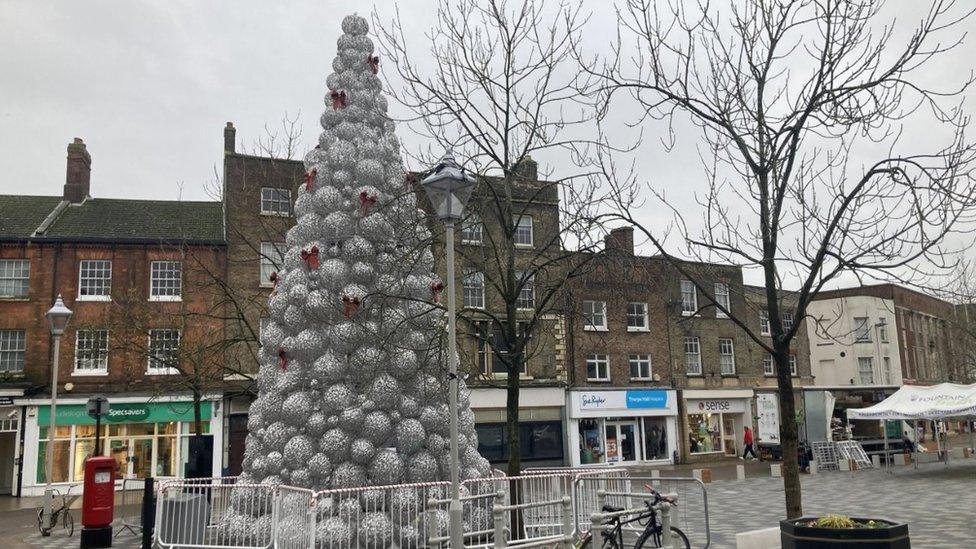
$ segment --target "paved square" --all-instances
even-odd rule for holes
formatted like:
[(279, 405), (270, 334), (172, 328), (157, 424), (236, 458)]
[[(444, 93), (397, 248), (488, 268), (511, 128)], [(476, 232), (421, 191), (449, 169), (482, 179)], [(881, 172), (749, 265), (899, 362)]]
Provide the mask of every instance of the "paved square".
[[(913, 547), (955, 549), (976, 546), (976, 460), (969, 459), (947, 466), (936, 463), (922, 465), (918, 470), (908, 467), (896, 467), (891, 474), (875, 469), (852, 472), (830, 472), (801, 476), (804, 514), (817, 515), (829, 512), (854, 516), (872, 516), (908, 522)], [(720, 481), (707, 485), (713, 548), (735, 548), (735, 533), (775, 526), (785, 516), (781, 478), (747, 478), (742, 481)]]

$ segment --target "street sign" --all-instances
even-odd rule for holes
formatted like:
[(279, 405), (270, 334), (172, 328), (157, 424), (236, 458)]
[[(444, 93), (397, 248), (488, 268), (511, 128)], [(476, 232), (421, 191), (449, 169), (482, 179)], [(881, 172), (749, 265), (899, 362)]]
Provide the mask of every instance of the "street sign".
[(95, 419), (98, 419), (104, 417), (109, 414), (109, 402), (106, 397), (96, 396), (89, 399), (87, 403), (87, 415)]

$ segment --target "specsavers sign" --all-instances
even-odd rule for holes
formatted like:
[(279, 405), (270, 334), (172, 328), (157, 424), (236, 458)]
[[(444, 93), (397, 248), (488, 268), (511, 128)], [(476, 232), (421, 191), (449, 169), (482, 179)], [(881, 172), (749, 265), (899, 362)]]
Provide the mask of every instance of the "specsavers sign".
[[(194, 421), (193, 402), (111, 403), (109, 413), (102, 421), (112, 423), (130, 423), (184, 421)], [(56, 425), (95, 425), (95, 420), (87, 415), (86, 404), (69, 404), (56, 406)], [(50, 406), (38, 406), (38, 424), (44, 426), (50, 423)], [(204, 400), (201, 404), (201, 419), (208, 422), (212, 415), (212, 403)]]

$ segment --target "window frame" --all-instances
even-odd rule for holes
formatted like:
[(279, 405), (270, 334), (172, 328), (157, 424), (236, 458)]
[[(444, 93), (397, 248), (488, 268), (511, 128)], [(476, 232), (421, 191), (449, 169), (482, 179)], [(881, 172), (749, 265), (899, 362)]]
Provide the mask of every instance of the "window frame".
[[(167, 302), (175, 302), (182, 301), (182, 277), (183, 273), (181, 260), (150, 260), (149, 279), (149, 301)], [(178, 283), (176, 287), (178, 291), (177, 295), (167, 294), (157, 294), (155, 285), (156, 279), (156, 264), (176, 264), (179, 268), (179, 275), (176, 279)], [(165, 279), (159, 278), (160, 282), (172, 279)], [(159, 289), (163, 289), (161, 284)]]
[[(628, 355), (628, 362), (630, 378), (633, 381), (653, 381), (653, 369), (651, 355), (647, 353), (634, 353)], [(646, 375), (641, 375), (635, 376), (633, 371), (636, 363), (638, 374), (641, 374), (641, 367), (645, 365), (647, 370)]]
[(770, 326), (768, 310), (762, 308), (759, 312), (759, 319), (760, 335), (767, 336), (771, 336), (771, 328)]
[[(606, 353), (590, 353), (586, 355), (584, 363), (585, 363), (586, 371), (587, 381), (605, 383), (611, 381), (609, 355)], [(601, 366), (605, 369), (606, 377), (591, 377), (590, 372), (591, 363), (594, 367), (594, 371), (598, 376), (601, 372), (600, 370)]]
[[(491, 330), (486, 333), (482, 332), (481, 336), (477, 338), (478, 342), (477, 354), (479, 355), (479, 361), (481, 361), (480, 355), (484, 354), (484, 360), (481, 371), (486, 377), (493, 378), (507, 379), (508, 375), (507, 367), (504, 371), (495, 371), (495, 364), (496, 360), (501, 361), (500, 356), (508, 353), (508, 349), (502, 349), (503, 345), (495, 345), (494, 341), (502, 342), (504, 338), (501, 334), (501, 328), (492, 324), (484, 330)], [(522, 369), (519, 373), (519, 378), (528, 378), (528, 360), (523, 361)], [(517, 322), (517, 329), (522, 330), (525, 322)], [(530, 341), (532, 336), (529, 336)]]
[[(462, 306), (466, 308), (477, 309), (485, 309), (486, 304), (485, 293), (485, 277), (483, 272), (479, 271), (470, 271), (462, 276), (461, 280)], [(474, 298), (474, 291), (478, 292), (477, 296), (480, 304), (475, 305), (469, 304), (469, 295)], [(475, 285), (468, 284), (473, 279), (479, 279), (481, 284)]]
[[(701, 353), (701, 345), (700, 338), (695, 336), (684, 337), (683, 348), (684, 353), (685, 373), (686, 376), (699, 377), (703, 376), (703, 365)], [(697, 371), (690, 371), (690, 367), (694, 364), (689, 360), (693, 357), (696, 357), (696, 363)], [(696, 350), (692, 352), (688, 350), (691, 343)]]
[(788, 311), (781, 314), (781, 322), (783, 326), (784, 333), (789, 331), (793, 328), (795, 320), (793, 313)]
[[(23, 293), (18, 293), (0, 294), (0, 300), (22, 300), (29, 299), (30, 293), (30, 278), (31, 270), (30, 259), (26, 258), (4, 258), (0, 260), (0, 288), (4, 288), (9, 284), (11, 288), (15, 285), (23, 285)], [(9, 266), (9, 273), (4, 266)], [(26, 271), (22, 268), (26, 264)], [(21, 268), (18, 270), (18, 264)]]
[[(681, 308), (681, 312), (682, 316), (692, 316), (696, 314), (698, 310), (697, 287), (692, 281), (683, 278), (680, 282)], [(690, 295), (690, 302), (691, 308), (685, 307), (690, 303), (686, 299), (686, 295)], [(686, 291), (686, 287), (690, 287), (690, 294)]]
[(146, 375), (174, 375), (178, 373), (178, 368), (171, 366), (153, 367), (154, 358), (153, 337), (154, 333), (159, 333), (168, 332), (176, 334), (175, 343), (175, 348), (171, 352), (179, 353), (182, 336), (180, 329), (166, 328), (149, 329), (148, 339), (147, 356), (147, 364)]
[[(648, 304), (645, 302), (627, 302), (627, 332), (649, 332), (649, 317)], [(643, 320), (643, 326), (631, 326), (631, 319), (639, 318)], [(636, 305), (642, 307), (642, 313), (631, 313), (631, 306)]]
[(878, 324), (878, 338), (880, 343), (890, 343), (889, 338), (887, 318), (880, 316)]
[(799, 377), (798, 368), (798, 361), (796, 353), (790, 352), (788, 359), (788, 363), (790, 368), (791, 376)]
[(772, 377), (776, 375), (775, 368), (775, 362), (773, 358), (772, 354), (768, 352), (764, 354), (762, 359), (763, 371), (764, 376)]
[[(291, 198), (291, 189), (278, 187), (261, 187), (260, 206), (259, 205), (260, 215), (279, 217), (291, 217), (292, 213)], [(271, 191), (272, 196), (265, 198), (265, 191)], [(285, 210), (283, 213), (280, 208), (283, 201), (285, 205)], [(266, 203), (270, 206), (274, 206), (274, 209), (266, 209)], [(284, 201), (279, 194), (275, 195), (275, 193), (284, 193)]]
[[(97, 328), (95, 329), (77, 329), (76, 333), (72, 376), (108, 376), (109, 363), (109, 329)], [(86, 347), (82, 349), (82, 334), (93, 340), (86, 343)], [(83, 360), (88, 364), (97, 363), (98, 367), (81, 367)], [(95, 353), (100, 356), (83, 356), (82, 352), (89, 353)], [(97, 348), (92, 347), (92, 341), (104, 345)]]
[[(26, 359), (26, 329), (12, 329), (0, 329), (0, 373), (7, 374), (21, 374), (24, 372)], [(9, 365), (17, 366), (19, 363), (20, 369), (8, 368)], [(14, 346), (19, 343), (19, 347)]]
[[(714, 291), (715, 302), (722, 306), (727, 310), (731, 310), (730, 299), (730, 289), (728, 284), (723, 282), (715, 282), (713, 291)], [(730, 317), (716, 306), (716, 318), (728, 318)], [(724, 300), (719, 298), (724, 295)], [(720, 288), (722, 288), (723, 292), (719, 292)]]
[[(113, 272), (113, 263), (111, 259), (81, 259), (78, 264), (78, 286), (77, 301), (111, 301), (112, 278)], [(107, 278), (95, 278), (91, 276), (85, 277), (85, 264), (90, 264), (92, 263), (106, 263), (108, 267), (107, 270)], [(104, 287), (107, 293), (101, 294), (82, 294), (86, 280), (100, 282), (107, 282)], [(93, 270), (98, 273), (98, 268)]]
[[(607, 304), (605, 301), (589, 300), (584, 300), (582, 303), (582, 315), (584, 323), (584, 331), (597, 331), (604, 332), (608, 331), (607, 318)], [(602, 319), (602, 324), (597, 324), (594, 322), (598, 316)], [(587, 311), (588, 307), (591, 310)]]
[[(733, 338), (718, 338), (718, 348), (720, 371), (720, 375), (725, 376), (733, 376), (737, 374), (734, 351), (734, 343)], [(730, 360), (731, 370), (726, 372), (726, 362)], [(723, 347), (727, 344), (728, 346), (728, 351), (727, 353)]]
[[(861, 385), (875, 385), (874, 376), (873, 361), (873, 357), (857, 357), (858, 375), (858, 380)], [(870, 381), (865, 382), (864, 377), (864, 371), (862, 367), (863, 361), (866, 361), (866, 363), (870, 368), (870, 374), (871, 378)]]
[[(287, 252), (289, 246), (284, 242), (274, 242), (260, 241), (259, 258), (259, 286), (263, 288), (272, 288), (276, 285), (270, 279), (270, 274), (277, 271), (281, 267), (276, 267), (270, 256), (273, 253), (278, 253), (279, 261), (282, 266), (284, 263), (284, 257)], [(265, 274), (266, 267), (272, 269)], [(270, 252), (266, 250), (266, 246), (269, 247)]]
[[(535, 309), (535, 293), (534, 274), (526, 275), (526, 271), (518, 271), (519, 282), (522, 286), (516, 299), (516, 310), (530, 311)], [(530, 303), (529, 307), (524, 305)]]
[[(517, 214), (513, 216), (513, 243), (516, 248), (534, 248), (534, 222), (532, 214)], [(527, 230), (528, 242), (520, 242), (519, 234)], [(523, 224), (523, 220), (527, 220), (527, 229)]]
[[(870, 317), (853, 317), (853, 327), (854, 343), (872, 343), (870, 320)], [(863, 323), (859, 323), (860, 319), (864, 321)]]
[[(484, 245), (484, 224), (479, 215), (472, 213), (465, 220), (462, 224), (459, 233), (460, 243), (466, 245)], [(472, 237), (476, 234), (476, 238)]]

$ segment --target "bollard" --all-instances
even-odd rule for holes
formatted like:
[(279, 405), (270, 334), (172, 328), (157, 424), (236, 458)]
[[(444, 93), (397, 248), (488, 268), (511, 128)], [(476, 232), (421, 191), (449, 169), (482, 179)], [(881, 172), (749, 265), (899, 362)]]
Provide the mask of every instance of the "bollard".
[(693, 477), (701, 482), (707, 484), (712, 482), (711, 470), (707, 468), (700, 469), (693, 469)]
[(144, 487), (141, 514), (142, 529), (141, 533), (142, 537), (141, 544), (142, 549), (151, 549), (155, 523), (156, 509), (156, 503), (153, 477), (147, 477), (144, 481)]
[(745, 467), (744, 465), (740, 464), (736, 466), (736, 476), (737, 480), (743, 480), (746, 478)]
[(775, 463), (770, 465), (770, 469), (771, 477), (776, 478), (782, 478), (782, 464)]
[(504, 527), (504, 518), (505, 510), (502, 506), (495, 504), (492, 509), (493, 516), (494, 536), (494, 547), (499, 549), (507, 547), (506, 546)]
[(651, 471), (651, 477), (654, 478), (660, 478), (661, 474), (660, 475), (660, 470), (656, 470), (656, 469)]
[(874, 468), (881, 468), (881, 457), (879, 454), (875, 454), (871, 456), (871, 458), (872, 464)]
[(660, 509), (662, 530), (661, 535), (661, 542), (660, 547), (672, 547), (671, 524), (671, 506), (668, 502), (663, 502)]
[[(591, 528), (589, 533), (592, 540), (597, 540), (602, 531), (602, 524), (603, 516), (602, 512), (596, 512), (591, 514)], [(595, 544), (595, 541), (590, 544), (592, 545)]]
[(813, 475), (818, 473), (818, 462), (815, 460), (810, 460), (809, 463), (808, 467), (809, 471), (809, 474)]
[(597, 491), (597, 509), (602, 511), (606, 504), (606, 491), (602, 489)]
[(564, 549), (574, 549), (575, 545), (574, 540), (574, 533), (572, 509), (572, 499), (568, 496), (564, 496), (562, 499), (562, 508), (563, 518), (562, 522), (563, 530), (563, 543)]
[[(429, 498), (427, 505), (426, 517), (427, 529), (427, 537), (429, 540), (440, 536), (437, 530), (437, 523), (435, 510), (437, 504), (435, 498)], [(434, 546), (439, 546), (442, 544), (431, 544)]]

